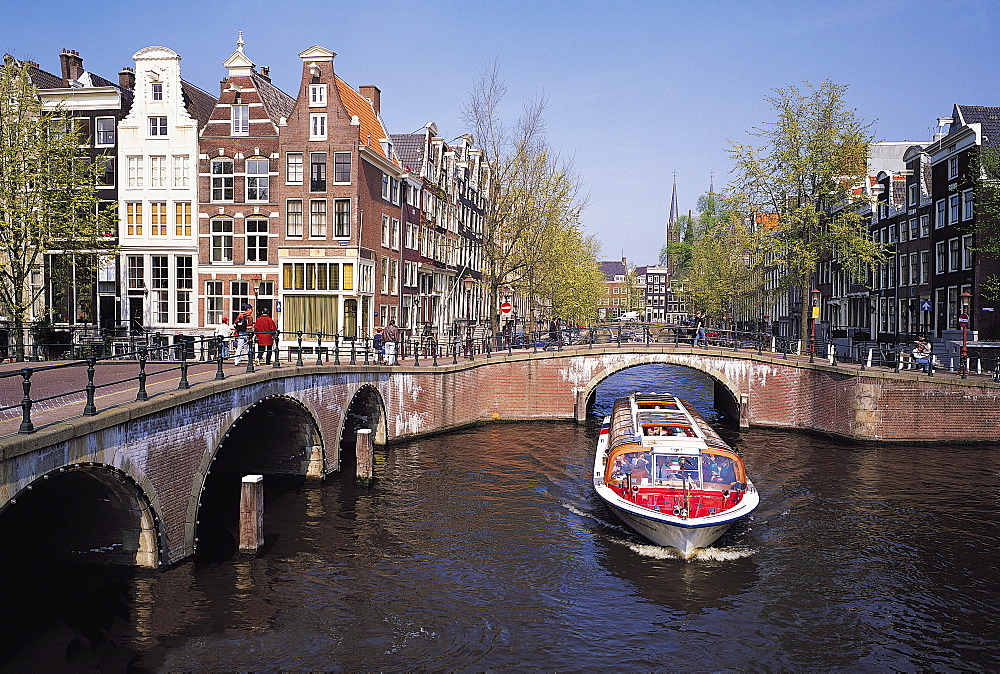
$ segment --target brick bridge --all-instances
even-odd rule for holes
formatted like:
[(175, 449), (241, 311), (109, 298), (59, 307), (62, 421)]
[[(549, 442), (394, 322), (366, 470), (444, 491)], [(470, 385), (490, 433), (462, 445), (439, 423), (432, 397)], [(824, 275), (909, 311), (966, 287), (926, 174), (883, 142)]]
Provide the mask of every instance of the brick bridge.
[(0, 438), (0, 546), (29, 546), (44, 554), (149, 567), (180, 561), (230, 523), (238, 502), (239, 476), (251, 473), (322, 478), (353, 458), (353, 449), (342, 452), (341, 440), (363, 427), (373, 427), (378, 444), (491, 420), (584, 419), (599, 383), (616, 372), (641, 364), (668, 363), (700, 370), (715, 380), (716, 405), (745, 425), (811, 430), (863, 441), (995, 441), (1000, 430), (1000, 385), (979, 378), (962, 380), (953, 375), (930, 376), (819, 363), (775, 354), (656, 345), (626, 345), (494, 356), (438, 366), (286, 366), (212, 380), (207, 369), (187, 390), (153, 390), (149, 401), (104, 400), (106, 409), (95, 416), (43, 421), (37, 433)]

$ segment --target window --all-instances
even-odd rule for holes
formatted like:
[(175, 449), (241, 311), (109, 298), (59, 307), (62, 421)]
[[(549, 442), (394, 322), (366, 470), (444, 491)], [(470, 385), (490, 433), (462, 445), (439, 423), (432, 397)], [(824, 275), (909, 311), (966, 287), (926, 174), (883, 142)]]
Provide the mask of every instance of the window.
[(919, 281), (921, 285), (928, 284), (930, 272), (930, 251), (924, 250), (919, 252), (920, 277)]
[(211, 163), (211, 195), (212, 201), (233, 201), (234, 195), (233, 160), (228, 158), (215, 159)]
[(381, 293), (384, 295), (389, 293), (390, 263), (390, 259), (387, 257), (382, 257), (381, 264)]
[(153, 83), (151, 86), (152, 100), (157, 101), (163, 101), (163, 85), (159, 83)]
[(149, 136), (160, 136), (165, 137), (167, 134), (167, 117), (163, 116), (152, 116), (148, 118), (149, 122)]
[(948, 243), (948, 271), (957, 271), (961, 262), (960, 240), (956, 237), (949, 240)]
[(229, 219), (215, 219), (211, 221), (211, 262), (233, 262), (233, 220)]
[(417, 228), (414, 224), (407, 223), (405, 229), (404, 247), (408, 249), (416, 249), (416, 234)]
[(152, 306), (154, 314), (154, 323), (169, 323), (169, 269), (167, 256), (151, 256), (152, 268), (151, 284), (152, 296)]
[(247, 201), (268, 201), (269, 197), (269, 160), (265, 159), (248, 159), (246, 162)]
[(189, 187), (190, 183), (189, 155), (179, 155), (173, 157), (173, 188), (180, 188)]
[(314, 113), (310, 115), (310, 140), (326, 140), (327, 136), (327, 130), (326, 126), (327, 120), (327, 115), (324, 113)]
[(236, 316), (242, 312), (242, 307), (250, 303), (250, 282), (243, 280), (235, 280), (230, 282), (231, 292), (231, 320), (235, 320)]
[(350, 221), (351, 209), (351, 203), (349, 199), (338, 199), (334, 201), (335, 223), (334, 237), (350, 237), (351, 233)]
[(326, 171), (327, 153), (310, 153), (310, 191), (317, 192), (326, 191), (327, 187)]
[(268, 259), (268, 221), (265, 219), (248, 219), (246, 222), (246, 262), (255, 262), (266, 263)]
[(175, 236), (190, 236), (192, 232), (191, 227), (192, 223), (191, 218), (191, 202), (175, 202)]
[(907, 222), (904, 220), (899, 223), (899, 242), (906, 242), (908, 238), (908, 230)]
[(98, 185), (103, 186), (115, 186), (115, 178), (114, 157), (98, 157), (97, 161), (99, 165), (99, 170), (97, 178)]
[(947, 253), (946, 242), (942, 242), (935, 243), (935, 266), (936, 264), (935, 273), (938, 274), (944, 274), (947, 270)]
[(145, 288), (144, 275), (144, 262), (142, 256), (128, 256), (127, 261), (127, 290), (142, 290)]
[(909, 238), (912, 240), (916, 240), (919, 237), (918, 219), (914, 218), (909, 220), (910, 234)]
[(155, 188), (163, 188), (167, 186), (166, 181), (166, 156), (150, 156), (150, 187)]
[(930, 214), (920, 215), (920, 236), (921, 238), (929, 236), (930, 232)]
[(303, 234), (303, 224), (302, 199), (290, 199), (286, 201), (286, 236), (291, 237), (301, 237)]
[(205, 283), (206, 311), (206, 325), (213, 325), (221, 323), (223, 315), (223, 281), (212, 280)]
[(390, 177), (386, 174), (383, 174), (382, 179), (381, 196), (383, 200), (388, 201), (390, 200), (390, 189), (389, 185), (390, 181)]
[(391, 247), (395, 250), (399, 250), (400, 240), (400, 223), (398, 219), (393, 219), (391, 229)]
[(388, 248), (390, 245), (390, 218), (386, 215), (382, 215), (382, 223), (381, 246)]
[(954, 224), (959, 222), (960, 212), (960, 195), (954, 194), (949, 197), (949, 224)]
[[(282, 266), (282, 286), (284, 290), (332, 290), (336, 291), (341, 289), (340, 276), (342, 266), (338, 263), (317, 262), (319, 263), (287, 263)], [(345, 286), (345, 290), (352, 289)]]
[(327, 214), (326, 209), (327, 204), (325, 200), (310, 200), (310, 213), (309, 234), (310, 238), (326, 238), (326, 218)]
[(953, 156), (948, 158), (947, 163), (947, 175), (948, 179), (953, 179), (957, 178), (958, 174), (958, 156)]
[(917, 285), (918, 281), (918, 254), (915, 252), (909, 254), (909, 285)]
[(131, 236), (141, 236), (143, 232), (142, 211), (143, 202), (126, 202), (126, 214), (127, 234)]
[(326, 97), (327, 85), (323, 84), (310, 84), (310, 98), (309, 107), (326, 107)]
[(936, 229), (944, 227), (947, 223), (946, 221), (947, 213), (945, 200), (942, 199), (936, 202), (935, 221), (935, 227)]
[(167, 236), (167, 202), (150, 202), (150, 212), (151, 234), (154, 236)]
[(286, 153), (286, 182), (289, 184), (301, 184), (303, 180), (303, 153)]
[(334, 155), (334, 165), (335, 171), (334, 182), (339, 183), (349, 183), (351, 179), (351, 169), (352, 157), (350, 152), (336, 152)]
[(112, 117), (98, 117), (96, 120), (96, 131), (95, 144), (99, 146), (109, 146), (115, 144), (116, 130), (115, 119)]
[(973, 234), (966, 234), (961, 239), (961, 255), (962, 269), (971, 269), (973, 265), (973, 248), (972, 244)]
[(974, 193), (972, 189), (963, 191), (962, 196), (962, 220), (970, 220), (974, 215)]
[(390, 179), (391, 202), (396, 205), (399, 205), (399, 188), (400, 184), (398, 179)]
[(249, 105), (231, 105), (231, 127), (232, 135), (246, 135), (249, 131)]
[(176, 323), (181, 324), (191, 323), (192, 309), (193, 269), (193, 258), (189, 256), (177, 256), (176, 261)]
[(918, 185), (915, 183), (908, 185), (908, 206), (913, 207), (917, 206), (918, 204), (917, 198), (918, 194)]
[(144, 186), (143, 161), (143, 156), (127, 156), (127, 186), (130, 188), (138, 188)]

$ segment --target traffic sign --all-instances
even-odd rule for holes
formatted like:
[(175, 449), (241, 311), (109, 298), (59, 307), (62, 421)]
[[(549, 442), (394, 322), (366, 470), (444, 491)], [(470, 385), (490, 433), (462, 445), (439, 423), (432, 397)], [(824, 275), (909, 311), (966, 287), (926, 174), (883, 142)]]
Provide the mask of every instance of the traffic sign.
[(963, 312), (964, 313), (959, 314), (958, 319), (958, 324), (963, 327), (969, 325), (969, 318), (968, 314)]
[(932, 303), (930, 299), (920, 300), (920, 311), (932, 311)]
[(513, 309), (512, 303), (505, 301), (500, 304), (500, 313), (504, 315), (510, 315)]

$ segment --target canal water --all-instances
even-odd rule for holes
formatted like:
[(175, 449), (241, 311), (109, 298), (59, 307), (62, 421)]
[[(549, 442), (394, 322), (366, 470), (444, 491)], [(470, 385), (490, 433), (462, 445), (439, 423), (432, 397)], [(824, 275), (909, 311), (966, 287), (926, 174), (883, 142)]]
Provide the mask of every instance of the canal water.
[(265, 554), (253, 559), (196, 559), (162, 572), (126, 573), (92, 569), (36, 568), (7, 571), (0, 659), (4, 671), (43, 671), (98, 668), (106, 671), (263, 670), (646, 670), (995, 671), (1000, 669), (1000, 444), (974, 447), (855, 447), (808, 435), (765, 430), (740, 431), (722, 421), (712, 406), (711, 380), (686, 368), (650, 364), (617, 374), (599, 389), (596, 416), (608, 411), (615, 398), (635, 390), (676, 392), (692, 401), (743, 456), (763, 499), (757, 512), (697, 558), (685, 561), (625, 530), (593, 494), (590, 477), (598, 420), (584, 426), (558, 422), (490, 425), (391, 446), (380, 456), (375, 490), (357, 490), (351, 479), (334, 478), (323, 485), (286, 485), (268, 492)]

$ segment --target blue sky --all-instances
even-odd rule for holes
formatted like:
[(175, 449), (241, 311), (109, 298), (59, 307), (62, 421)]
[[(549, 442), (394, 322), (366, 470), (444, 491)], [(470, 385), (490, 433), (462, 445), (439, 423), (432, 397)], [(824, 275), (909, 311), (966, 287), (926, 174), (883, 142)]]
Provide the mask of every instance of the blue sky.
[(0, 50), (38, 62), (46, 70), (58, 72), (58, 53), (64, 48), (79, 51), (88, 70), (112, 79), (143, 46), (164, 45), (182, 54), (182, 77), (216, 94), (225, 70), (220, 64), (233, 52), (238, 29), (244, 32), (246, 54), (259, 66), (270, 66), (274, 83), (294, 94), (301, 69), (296, 53), (316, 43), (337, 52), (336, 72), (351, 85), (376, 84), (382, 91), (382, 115), (391, 133), (409, 133), (434, 120), (448, 140), (466, 132), (460, 112), (483, 68), (496, 59), (509, 89), (509, 115), (515, 118), (523, 101), (544, 94), (548, 99), (547, 122), (551, 143), (575, 161), (588, 201), (583, 223), (602, 242), (605, 259), (625, 257), (638, 264), (653, 264), (663, 242), (672, 175), (676, 172), (681, 213), (694, 208), (713, 170), (717, 189), (725, 185), (731, 165), (726, 152), (729, 140), (746, 141), (746, 131), (772, 118), (764, 99), (774, 87), (826, 79), (849, 86), (848, 103), (873, 126), (877, 140), (926, 140), (938, 117), (950, 115), (953, 104), (1000, 105), (998, 0), (840, 0), (781, 2), (696, 1), (624, 2), (552, 0), (311, 2), (250, 0), (68, 1), (0, 0)]

